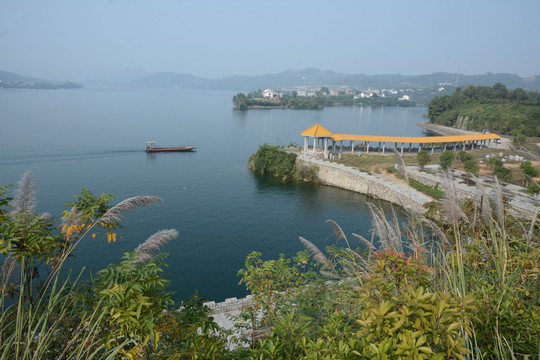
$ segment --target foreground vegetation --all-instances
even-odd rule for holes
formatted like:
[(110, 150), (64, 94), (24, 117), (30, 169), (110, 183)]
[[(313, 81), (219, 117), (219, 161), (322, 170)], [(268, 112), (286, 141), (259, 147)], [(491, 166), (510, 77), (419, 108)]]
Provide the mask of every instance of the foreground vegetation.
[[(102, 270), (89, 282), (81, 282), (78, 275), (62, 275), (70, 255), (81, 241), (113, 241), (124, 211), (133, 211), (162, 200), (154, 197), (133, 197), (110, 207), (113, 196), (105, 193), (97, 197), (84, 190), (64, 213), (60, 225), (49, 217), (36, 212), (32, 176), (25, 174), (13, 199), (8, 197), (8, 187), (0, 188), (0, 253), (5, 256), (2, 268), (2, 314), (0, 320), (0, 359), (325, 359), (531, 359), (540, 357), (540, 244), (540, 228), (536, 219), (516, 219), (505, 212), (505, 201), (499, 187), (492, 199), (487, 198), (483, 189), (478, 187), (478, 201), (457, 202), (451, 180), (442, 185), (447, 198), (431, 204), (427, 215), (408, 213), (406, 222), (399, 221), (395, 213), (385, 214), (373, 204), (369, 204), (373, 227), (372, 237), (368, 239), (353, 233), (349, 238), (336, 222), (328, 221), (336, 236), (335, 244), (322, 251), (305, 238), (299, 237), (307, 250), (293, 257), (264, 260), (261, 253), (251, 253), (239, 273), (240, 280), (254, 296), (254, 304), (240, 315), (234, 332), (221, 330), (197, 297), (183, 303), (182, 311), (176, 311), (161, 273), (166, 256), (157, 253), (160, 247), (177, 236), (176, 230), (162, 230), (125, 254), (123, 260)], [(260, 154), (270, 157), (277, 149), (264, 145)], [(232, 342), (238, 345), (233, 351), (225, 346)]]
[(427, 118), (433, 123), (446, 126), (455, 127), (460, 122), (466, 121), (465, 129), (479, 131), (485, 129), (501, 134), (516, 135), (520, 133), (526, 136), (540, 137), (540, 96), (538, 92), (526, 92), (520, 88), (509, 90), (500, 82), (492, 86), (469, 86), (464, 90), (457, 88), (455, 92), (450, 95), (434, 98), (429, 102)]
[(260, 175), (267, 175), (284, 178), (284, 180), (291, 179), (297, 181), (301, 181), (310, 182), (316, 180), (316, 175), (317, 169), (314, 167), (309, 167), (305, 166), (301, 167), (296, 164), (297, 155), (293, 153), (284, 151), (284, 150), (277, 146), (272, 146), (268, 144), (264, 144), (258, 148), (257, 152), (251, 155), (248, 161), (249, 163), (249, 168)]

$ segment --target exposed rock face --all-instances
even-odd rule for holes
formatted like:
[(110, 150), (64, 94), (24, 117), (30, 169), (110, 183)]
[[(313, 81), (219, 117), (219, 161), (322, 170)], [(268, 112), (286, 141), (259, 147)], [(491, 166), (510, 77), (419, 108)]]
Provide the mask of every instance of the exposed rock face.
[(464, 130), (468, 130), (468, 126), (469, 118), (470, 117), (466, 116), (459, 115), (456, 121), (455, 127), (458, 129)]

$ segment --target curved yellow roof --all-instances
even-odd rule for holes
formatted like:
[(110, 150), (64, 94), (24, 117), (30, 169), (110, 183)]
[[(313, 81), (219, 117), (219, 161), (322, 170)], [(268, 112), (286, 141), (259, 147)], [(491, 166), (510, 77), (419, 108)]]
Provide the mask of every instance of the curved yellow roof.
[(333, 133), (328, 130), (319, 124), (317, 124), (305, 130), (300, 134), (302, 135), (316, 137), (332, 137)]
[(335, 141), (347, 140), (354, 141), (373, 142), (404, 143), (448, 143), (469, 141), (498, 139), (502, 138), (496, 134), (490, 133), (488, 134), (474, 134), (470, 135), (448, 136), (415, 137), (382, 136), (364, 135), (340, 134), (334, 134), (330, 137)]

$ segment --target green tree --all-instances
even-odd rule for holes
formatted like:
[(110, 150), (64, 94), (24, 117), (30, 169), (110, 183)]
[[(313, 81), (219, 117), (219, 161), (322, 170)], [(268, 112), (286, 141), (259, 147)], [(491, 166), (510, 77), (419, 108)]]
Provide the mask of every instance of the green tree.
[(458, 156), (459, 161), (463, 163), (464, 164), (467, 160), (474, 159), (474, 157), (467, 152), (462, 150), (462, 151), (459, 152), (457, 158)]
[(520, 168), (526, 176), (534, 177), (538, 176), (538, 170), (532, 165), (531, 161), (524, 161), (520, 166)]
[(232, 101), (236, 109), (243, 110), (247, 108), (247, 98), (245, 94), (243, 93), (236, 93), (238, 94), (234, 95)]
[[(463, 163), (465, 171), (467, 172), (467, 174), (476, 176), (479, 172), (479, 167), (475, 159), (473, 158), (469, 158), (471, 159), (468, 159)], [(467, 179), (467, 183), (468, 181), (470, 179)]]
[(440, 167), (444, 170), (446, 170), (451, 166), (454, 159), (454, 153), (451, 151), (449, 150), (445, 150), (447, 151), (443, 151), (439, 159)]
[(491, 168), (494, 168), (498, 166), (503, 166), (503, 162), (500, 159), (493, 157), (489, 159), (487, 163), (487, 166)]
[(504, 181), (506, 182), (510, 180), (512, 176), (512, 170), (503, 166), (504, 165), (496, 165), (493, 170), (493, 175), (497, 177), (499, 180)]
[(524, 161), (524, 162), (520, 164), (520, 168), (522, 171), (524, 176), (525, 184), (526, 188), (528, 185), (528, 178), (533, 178), (537, 176), (538, 176), (538, 170), (534, 167), (530, 161)]
[(419, 164), (420, 169), (423, 169), (425, 165), (426, 165), (431, 162), (431, 157), (427, 151), (426, 150), (422, 150), (417, 153), (418, 166)]
[(516, 132), (515, 134), (512, 142), (514, 147), (518, 149), (521, 149), (522, 146), (524, 146), (527, 140), (527, 137), (520, 132)]
[(500, 99), (506, 99), (508, 96), (508, 90), (506, 87), (506, 86), (499, 82), (493, 85), (493, 90), (496, 97)]
[(256, 153), (252, 154), (249, 159), (249, 167), (254, 171), (262, 175), (269, 175), (287, 178), (294, 177), (296, 170), (296, 154), (285, 152), (276, 146), (272, 146), (268, 144), (261, 145)]
[(540, 194), (540, 185), (537, 184), (539, 183), (533, 183), (528, 186), (527, 191), (531, 196), (536, 197)]
[(513, 90), (509, 95), (510, 100), (518, 102), (524, 102), (529, 100), (529, 95), (521, 88), (517, 88)]

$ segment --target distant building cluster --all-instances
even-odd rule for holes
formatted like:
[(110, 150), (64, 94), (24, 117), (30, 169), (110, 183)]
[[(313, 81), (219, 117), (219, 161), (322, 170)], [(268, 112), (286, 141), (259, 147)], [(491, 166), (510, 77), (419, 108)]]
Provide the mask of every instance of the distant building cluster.
[[(370, 88), (362, 90), (357, 90), (346, 88), (330, 88), (326, 87), (314, 88), (305, 88), (284, 89), (274, 90), (269, 88), (262, 90), (262, 99), (267, 100), (278, 100), (284, 96), (282, 95), (293, 95), (297, 97), (309, 98), (319, 96), (333, 96), (354, 95), (354, 99), (385, 98), (390, 96), (395, 97), (402, 95), (398, 100), (403, 101), (410, 101), (411, 95), (406, 93), (414, 93), (415, 89), (401, 89), (397, 90), (393, 89), (382, 89)], [(445, 87), (439, 87), (439, 91), (443, 91)]]

